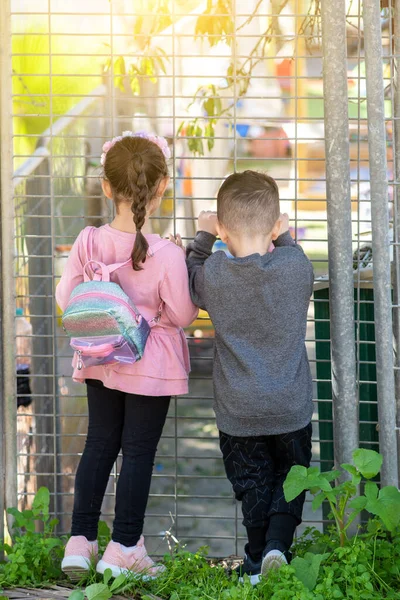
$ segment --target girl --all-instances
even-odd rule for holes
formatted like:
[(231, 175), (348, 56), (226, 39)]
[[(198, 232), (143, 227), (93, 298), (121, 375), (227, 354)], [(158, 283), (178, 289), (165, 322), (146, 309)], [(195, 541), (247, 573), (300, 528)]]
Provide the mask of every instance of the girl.
[[(153, 255), (150, 248), (160, 241), (160, 236), (141, 233), (147, 220), (158, 208), (169, 181), (166, 159), (170, 157), (168, 146), (163, 138), (143, 133), (124, 132), (122, 136), (104, 144), (101, 162), (104, 168), (103, 191), (116, 204), (116, 216), (112, 223), (93, 231), (93, 258), (106, 264), (124, 262), (131, 256), (132, 264), (115, 271), (112, 277), (132, 300), (142, 315), (149, 320), (156, 315), (162, 302), (161, 315), (157, 325), (152, 328), (142, 359), (131, 365), (103, 365), (74, 370), (73, 380), (87, 384), (89, 420), (86, 444), (76, 475), (71, 537), (66, 547), (62, 567), (65, 572), (76, 575), (88, 570), (93, 559), (97, 562), (97, 531), (102, 502), (112, 467), (121, 449), (123, 458), (117, 485), (115, 515), (112, 539), (96, 569), (102, 574), (109, 567), (114, 576), (131, 571), (143, 577), (155, 577), (164, 569), (154, 563), (147, 554), (142, 533), (155, 453), (167, 415), (171, 395), (188, 393), (189, 354), (182, 328), (190, 325), (198, 313), (190, 299), (187, 270), (183, 250), (170, 242)], [(88, 260), (81, 233), (74, 244), (56, 292), (56, 298), (61, 310), (65, 309), (73, 289), (83, 281), (83, 268)]]

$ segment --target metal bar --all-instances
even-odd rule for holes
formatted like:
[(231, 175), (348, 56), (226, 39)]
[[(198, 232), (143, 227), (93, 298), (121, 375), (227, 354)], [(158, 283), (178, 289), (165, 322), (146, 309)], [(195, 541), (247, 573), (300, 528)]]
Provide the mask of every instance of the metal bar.
[(335, 463), (351, 462), (353, 452), (358, 446), (358, 399), (356, 381), (355, 329), (354, 316), (351, 213), (350, 188), (348, 106), (347, 91), (346, 26), (346, 13), (345, 0), (333, 0), (321, 4), (322, 28), (324, 99), (327, 199), (327, 208), (331, 333), (332, 389), (334, 420), (334, 441)]
[[(3, 161), (3, 149), (5, 153), (8, 146), (8, 129), (4, 130), (5, 121), (10, 122), (7, 117), (9, 100), (0, 94), (0, 154), (1, 158), (0, 165), (0, 196), (2, 204), (7, 194), (8, 180), (11, 173), (6, 171), (6, 167), (10, 169), (12, 157), (8, 156)], [(0, 386), (1, 391), (0, 410), (0, 421), (1, 425), (0, 434), (0, 539), (4, 539), (4, 520), (5, 498), (4, 492), (5, 488), (5, 477), (4, 416), (5, 411), (4, 400), (4, 384), (3, 361), (0, 366)], [(0, 47), (0, 80), (7, 80), (7, 74), (10, 70), (9, 62), (10, 58), (8, 52), (10, 48), (2, 45)], [(7, 22), (9, 17), (5, 5), (0, 8), (0, 39), (6, 39), (9, 32), (6, 29)], [(2, 305), (0, 315), (1, 322), (0, 339), (1, 348), (4, 348), (3, 321), (4, 305)], [(2, 283), (2, 265), (0, 262), (0, 291), (1, 297), (3, 296)], [(4, 556), (3, 552), (0, 552), (0, 560), (3, 560)], [(2, 229), (0, 232), (0, 242), (2, 245)], [(7, 190), (3, 194), (3, 187)], [(7, 105), (2, 104), (5, 100)]]
[[(394, 169), (393, 176), (395, 180), (394, 197), (394, 205), (393, 228), (394, 233), (393, 266), (392, 272), (393, 284), (393, 307), (399, 308), (400, 300), (400, 196), (398, 185), (400, 181), (400, 72), (400, 8), (399, 3), (395, 3), (393, 8), (394, 12), (393, 19), (394, 53), (393, 71), (395, 82), (393, 96), (393, 114), (394, 118), (393, 129)], [(396, 309), (393, 313), (393, 327), (396, 351), (395, 362), (395, 382), (396, 404), (396, 425), (400, 428), (400, 311)], [(397, 436), (398, 464), (400, 479), (400, 431), (398, 430)]]
[[(2, 293), (2, 341), (3, 387), (2, 391), (4, 439), (3, 453), (5, 476), (4, 496), (2, 499), (7, 507), (17, 506), (17, 463), (16, 392), (15, 357), (15, 345), (9, 342), (15, 338), (15, 301), (14, 278), (14, 211), (12, 189), (12, 146), (9, 142), (12, 138), (12, 123), (10, 117), (12, 110), (11, 48), (10, 17), (10, 2), (6, 0), (0, 6), (1, 37), (1, 89), (0, 93), (1, 121), (1, 229)], [(2, 513), (0, 522), (3, 524)]]
[(383, 485), (398, 485), (398, 461), (396, 452), (397, 438), (395, 429), (396, 415), (393, 355), (390, 256), (386, 143), (382, 46), (380, 22), (380, 0), (370, 0), (363, 3), (364, 11), (364, 39), (365, 47), (369, 153), (371, 200), (372, 239), (374, 263), (375, 334), (376, 340), (377, 382), (380, 450), (384, 458), (381, 477)]

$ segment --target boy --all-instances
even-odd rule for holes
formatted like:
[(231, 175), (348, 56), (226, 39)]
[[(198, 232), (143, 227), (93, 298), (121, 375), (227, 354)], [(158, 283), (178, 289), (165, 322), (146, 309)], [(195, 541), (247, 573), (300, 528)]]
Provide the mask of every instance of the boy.
[[(208, 311), (215, 328), (214, 375), (214, 405), (225, 469), (237, 499), (242, 501), (243, 522), (247, 531), (244, 564), (239, 570), (240, 580), (246, 573), (254, 585), (262, 574), (287, 563), (296, 527), (301, 522), (305, 493), (289, 503), (284, 500), (283, 483), (291, 467), (296, 464), (309, 466), (311, 457), (312, 382), (305, 344), (307, 314), (313, 283), (313, 271), (310, 261), (290, 236), (287, 215), (280, 215), (278, 186), (271, 177), (251, 170), (229, 176), (220, 188), (217, 199), (217, 213), (202, 212), (199, 218), (199, 232), (186, 251), (192, 300), (198, 306)], [(211, 253), (218, 234), (234, 258), (228, 258), (224, 252)], [(276, 249), (268, 253), (272, 241)]]

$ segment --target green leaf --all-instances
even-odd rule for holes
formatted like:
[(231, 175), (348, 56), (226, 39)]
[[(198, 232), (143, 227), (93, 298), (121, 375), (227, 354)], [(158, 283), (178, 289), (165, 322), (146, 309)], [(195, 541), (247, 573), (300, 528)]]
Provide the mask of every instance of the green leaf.
[(283, 486), (284, 493), (286, 502), (290, 502), (299, 496), (304, 490), (308, 489), (308, 479), (307, 468), (303, 466), (299, 465), (294, 465), (291, 469), (287, 476)]
[(305, 586), (308, 590), (312, 591), (316, 585), (319, 573), (321, 563), (330, 555), (328, 554), (318, 554), (306, 553), (304, 558), (298, 557), (292, 560), (291, 565), (295, 570), (295, 575)]
[(114, 65), (114, 86), (118, 88), (123, 92), (125, 91), (124, 84), (124, 77), (126, 73), (126, 70), (124, 57), (120, 56), (115, 60)]
[(127, 576), (124, 574), (120, 574), (114, 581), (110, 589), (111, 592), (114, 593), (122, 586), (127, 582)]
[(360, 513), (366, 508), (367, 502), (367, 498), (364, 496), (360, 496), (355, 498), (349, 502), (348, 506), (352, 511), (349, 516), (344, 530), (347, 530)]
[(371, 482), (368, 482), (365, 487), (365, 495), (367, 499), (366, 510), (380, 518), (384, 525), (389, 531), (393, 531), (400, 523), (400, 492), (395, 486), (386, 486), (379, 491), (377, 485)]
[(186, 121), (182, 121), (177, 131), (176, 136), (178, 137), (181, 133), (186, 123), (184, 122)]
[(160, 56), (156, 56), (154, 59), (157, 63), (161, 71), (165, 74), (166, 74), (166, 69), (164, 61)]
[(134, 96), (138, 96), (140, 93), (140, 86), (139, 79), (135, 76), (134, 76), (130, 78), (130, 85), (132, 92)]
[(349, 473), (352, 477), (352, 483), (357, 486), (361, 481), (361, 476), (359, 472), (355, 466), (350, 464), (341, 464), (342, 469), (343, 469)]
[(16, 528), (22, 528), (26, 527), (27, 523), (27, 521), (23, 514), (16, 508), (12, 507), (12, 508), (7, 509), (7, 513), (10, 515), (14, 517), (14, 522), (13, 527)]
[(332, 488), (328, 480), (324, 475), (320, 473), (317, 467), (312, 467), (308, 468), (298, 465), (294, 465), (290, 471), (286, 479), (283, 487), (286, 501), (290, 502), (305, 490), (310, 490), (312, 494), (317, 494), (320, 490), (327, 494), (334, 493), (335, 488)]
[(79, 590), (76, 590), (72, 592), (68, 598), (68, 600), (84, 600), (84, 596), (85, 597), (83, 592)]
[(141, 33), (142, 32), (143, 24), (143, 16), (138, 16), (135, 22), (134, 29), (133, 31), (135, 36)]
[(379, 489), (378, 487), (375, 483), (371, 482), (367, 482), (365, 486), (364, 492), (366, 497), (369, 503), (370, 502), (375, 501), (378, 497)]
[(370, 479), (376, 476), (380, 471), (382, 464), (383, 459), (382, 455), (372, 450), (364, 449), (358, 449), (353, 452), (353, 458), (355, 466), (364, 478)]
[(351, 508), (358, 513), (365, 509), (367, 504), (367, 498), (364, 496), (360, 496), (355, 498), (349, 502), (349, 507)]
[(110, 541), (111, 537), (111, 532), (109, 527), (106, 522), (101, 520), (99, 523), (98, 528), (98, 535), (99, 539), (101, 537), (105, 538), (107, 542)]
[(395, 486), (386, 486), (380, 490), (378, 500), (379, 510), (376, 514), (380, 517), (386, 527), (390, 531), (394, 531), (400, 523), (400, 492)]
[(215, 112), (215, 105), (214, 98), (210, 97), (204, 103), (204, 108), (208, 116), (214, 116)]
[(41, 510), (48, 513), (50, 504), (50, 493), (48, 489), (44, 487), (38, 488), (38, 490), (32, 504), (32, 510)]
[(109, 581), (113, 578), (112, 571), (111, 569), (106, 569), (104, 572), (103, 577), (103, 581), (105, 585), (108, 585)]
[(324, 493), (320, 492), (322, 493), (317, 494), (313, 500), (312, 505), (312, 509), (314, 512), (318, 510), (324, 501), (326, 497)]
[(108, 587), (108, 586), (103, 583), (97, 583), (93, 584), (86, 588), (85, 593), (86, 597), (90, 600), (108, 600), (113, 596)]
[(211, 151), (214, 146), (215, 142), (215, 131), (214, 127), (215, 125), (215, 121), (210, 120), (207, 124), (205, 128), (205, 137), (208, 137), (207, 142), (209, 151)]

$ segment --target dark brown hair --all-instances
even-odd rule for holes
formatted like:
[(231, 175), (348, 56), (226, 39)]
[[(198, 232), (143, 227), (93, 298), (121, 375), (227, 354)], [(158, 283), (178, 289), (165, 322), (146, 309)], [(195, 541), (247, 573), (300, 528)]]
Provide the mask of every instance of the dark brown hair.
[(133, 215), (133, 220), (136, 226), (136, 237), (131, 256), (133, 269), (137, 271), (142, 269), (141, 264), (145, 262), (148, 249), (148, 243), (141, 231), (145, 221), (147, 206), (156, 195), (159, 186), (162, 180), (169, 176), (166, 160), (162, 151), (155, 143), (140, 137), (125, 137), (119, 141), (107, 152), (104, 167), (104, 175), (111, 187), (114, 201), (117, 207), (121, 202), (131, 202), (131, 208)]
[(267, 235), (271, 232), (280, 215), (279, 196), (279, 189), (274, 179), (268, 175), (250, 170), (230, 175), (220, 187), (217, 198), (217, 210), (219, 222), (229, 231), (233, 233), (241, 233), (246, 231), (250, 234), (256, 233), (263, 233)]

